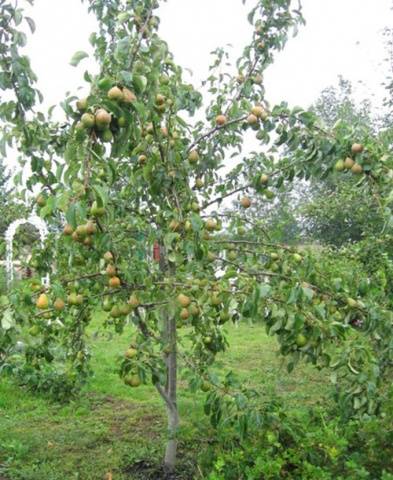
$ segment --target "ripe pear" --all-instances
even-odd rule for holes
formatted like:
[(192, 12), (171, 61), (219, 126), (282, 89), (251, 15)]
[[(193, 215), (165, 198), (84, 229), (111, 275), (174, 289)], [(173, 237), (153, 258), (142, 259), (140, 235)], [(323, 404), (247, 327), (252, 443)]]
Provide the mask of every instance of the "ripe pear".
[(363, 167), (359, 164), (356, 162), (355, 162), (351, 169), (351, 172), (355, 174), (361, 174), (363, 171)]
[(111, 288), (116, 288), (120, 286), (121, 284), (120, 278), (116, 276), (111, 276), (108, 282), (108, 283)]
[(104, 253), (103, 257), (106, 262), (110, 262), (113, 261), (114, 258), (112, 253), (109, 251), (108, 251)]
[(94, 222), (90, 221), (88, 221), (86, 225), (86, 231), (88, 235), (94, 235), (92, 234), (96, 233), (96, 224)]
[(55, 310), (60, 311), (62, 311), (65, 307), (65, 303), (63, 299), (59, 298), (57, 298), (54, 303), (53, 305), (54, 305)]
[(198, 162), (199, 158), (199, 154), (197, 150), (191, 150), (188, 156), (188, 159), (190, 163), (194, 164)]
[(223, 126), (227, 123), (227, 119), (225, 115), (220, 114), (220, 115), (217, 116), (215, 120), (217, 126)]
[(90, 129), (88, 128), (93, 128), (95, 124), (95, 117), (93, 114), (89, 113), (84, 113), (81, 118), (81, 122), (85, 128)]
[(248, 115), (247, 119), (247, 123), (250, 125), (256, 125), (258, 122), (258, 117), (252, 113)]
[(188, 319), (190, 314), (189, 315), (189, 310), (187, 308), (183, 308), (180, 313), (180, 317), (183, 321), (184, 320)]
[(351, 148), (351, 152), (354, 154), (358, 154), (362, 152), (364, 150), (364, 146), (363, 145), (358, 143), (354, 143)]
[(41, 207), (44, 207), (46, 204), (46, 199), (44, 195), (41, 194), (37, 196), (36, 201), (37, 205)]
[(178, 295), (177, 300), (181, 307), (182, 306), (184, 308), (188, 307), (190, 305), (191, 301), (190, 297), (181, 293), (181, 294)]
[(267, 113), (264, 108), (260, 105), (256, 105), (251, 109), (251, 113), (257, 117), (263, 120), (267, 118)]
[(119, 87), (115, 86), (108, 91), (107, 95), (110, 100), (115, 101), (122, 101), (124, 97), (123, 98), (123, 93), (121, 89)]
[(251, 205), (251, 201), (249, 197), (245, 196), (241, 198), (240, 203), (243, 208), (248, 209)]
[(73, 229), (71, 225), (70, 224), (66, 224), (63, 229), (63, 234), (67, 236), (68, 236), (72, 235), (73, 231)]
[(87, 229), (86, 225), (78, 225), (75, 231), (79, 238), (82, 238), (86, 236), (87, 234)]
[(347, 157), (344, 162), (344, 165), (345, 169), (351, 169), (354, 164), (355, 163), (353, 159), (349, 157)]
[(100, 129), (104, 129), (108, 127), (112, 120), (112, 118), (111, 114), (104, 109), (102, 108), (101, 108), (96, 111), (95, 116), (95, 122), (98, 128)]
[(146, 163), (147, 159), (147, 156), (143, 154), (141, 155), (139, 155), (138, 160), (138, 161), (141, 165)]
[(128, 301), (129, 305), (133, 308), (137, 308), (140, 304), (140, 302), (136, 294), (134, 292), (130, 297)]
[(49, 300), (47, 295), (43, 293), (44, 294), (40, 294), (36, 302), (36, 304), (37, 308), (42, 309), (47, 309), (49, 304)]
[(116, 274), (116, 267), (112, 264), (108, 264), (106, 268), (106, 274), (110, 277), (114, 277)]
[(155, 100), (157, 105), (163, 105), (165, 103), (166, 99), (166, 97), (165, 96), (161, 94), (157, 94)]
[(136, 97), (134, 93), (130, 90), (127, 88), (123, 88), (123, 97), (122, 101), (127, 104), (133, 103), (136, 99)]

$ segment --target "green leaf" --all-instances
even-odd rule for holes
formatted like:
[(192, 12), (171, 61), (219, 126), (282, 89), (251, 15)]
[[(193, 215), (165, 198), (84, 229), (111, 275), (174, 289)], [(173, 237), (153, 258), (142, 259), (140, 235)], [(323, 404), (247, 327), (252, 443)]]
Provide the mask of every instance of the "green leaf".
[(77, 51), (73, 56), (70, 62), (70, 65), (76, 67), (80, 62), (80, 61), (89, 56), (86, 52), (82, 51)]
[(4, 330), (8, 330), (13, 327), (14, 324), (13, 317), (11, 309), (7, 309), (3, 314), (1, 321), (1, 325)]

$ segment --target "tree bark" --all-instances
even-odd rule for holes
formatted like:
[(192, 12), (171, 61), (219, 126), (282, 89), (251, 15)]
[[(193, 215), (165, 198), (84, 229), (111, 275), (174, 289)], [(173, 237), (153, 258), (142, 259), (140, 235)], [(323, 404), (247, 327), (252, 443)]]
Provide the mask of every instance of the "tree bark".
[(171, 316), (166, 319), (165, 332), (167, 341), (170, 346), (170, 352), (166, 355), (167, 379), (165, 391), (169, 401), (166, 403), (168, 419), (168, 439), (164, 461), (164, 467), (167, 472), (173, 472), (176, 464), (177, 450), (177, 432), (179, 424), (179, 417), (177, 405), (177, 354), (176, 331), (176, 319)]
[[(162, 331), (163, 340), (169, 348), (165, 355), (166, 373), (166, 383), (164, 389), (161, 384), (157, 383), (156, 388), (166, 404), (168, 424), (168, 439), (165, 452), (164, 461), (164, 469), (166, 473), (173, 473), (175, 469), (177, 456), (177, 433), (179, 425), (179, 415), (177, 405), (177, 339), (176, 318), (165, 311), (163, 333)], [(167, 271), (169, 267), (166, 261), (166, 253), (164, 247), (160, 245), (159, 253), (156, 252), (156, 260), (158, 260), (161, 272)]]

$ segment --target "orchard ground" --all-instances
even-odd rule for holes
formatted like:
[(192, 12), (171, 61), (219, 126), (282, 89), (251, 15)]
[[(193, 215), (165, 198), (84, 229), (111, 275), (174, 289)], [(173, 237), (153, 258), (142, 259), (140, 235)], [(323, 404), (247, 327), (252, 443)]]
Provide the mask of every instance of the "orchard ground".
[[(0, 480), (95, 480), (103, 478), (107, 472), (112, 472), (114, 480), (159, 478), (155, 473), (161, 462), (166, 423), (164, 407), (153, 386), (144, 386), (132, 388), (125, 386), (115, 370), (116, 362), (127, 347), (130, 337), (130, 326), (120, 337), (102, 329), (103, 314), (97, 313), (89, 331), (93, 365), (95, 373), (79, 398), (67, 404), (59, 404), (44, 397), (30, 394), (8, 381), (2, 381), (0, 388)], [(309, 365), (300, 365), (289, 375), (282, 358), (277, 354), (278, 346), (276, 339), (267, 335), (262, 324), (248, 325), (243, 323), (238, 326), (231, 325), (227, 327), (230, 346), (227, 353), (219, 356), (216, 368), (218, 373), (232, 370), (238, 374), (243, 381), (261, 392), (266, 399), (275, 394), (284, 396), (289, 408), (297, 409), (321, 402), (323, 406), (328, 402), (330, 387), (328, 373), (318, 371)], [(215, 434), (203, 413), (204, 393), (193, 394), (188, 391), (185, 378), (180, 380), (180, 413), (182, 417), (178, 479), (207, 478), (198, 460), (209, 448)]]

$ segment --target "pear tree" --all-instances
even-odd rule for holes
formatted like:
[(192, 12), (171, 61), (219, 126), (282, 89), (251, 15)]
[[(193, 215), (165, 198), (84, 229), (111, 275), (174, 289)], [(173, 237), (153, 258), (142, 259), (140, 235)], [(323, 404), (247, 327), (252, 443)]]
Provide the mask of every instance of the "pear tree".
[[(252, 27), (252, 38), (235, 64), (227, 71), (228, 52), (220, 48), (214, 52), (213, 62), (202, 90), (185, 81), (183, 71), (158, 33), (160, 23), (157, 0), (92, 0), (85, 2), (98, 21), (99, 29), (90, 38), (100, 70), (97, 76), (85, 71), (88, 93), (83, 99), (69, 94), (61, 104), (66, 120), (60, 124), (37, 109), (41, 98), (28, 58), (20, 53), (27, 40), (21, 25), (25, 22), (34, 31), (34, 21), (7, 1), (0, 4), (1, 19), (0, 87), (12, 96), (0, 105), (2, 153), (11, 146), (17, 149), (21, 163), (29, 163), (31, 174), (25, 183), (20, 173), (14, 180), (23, 198), (33, 198), (34, 207), (52, 228), (44, 250), (35, 251), (36, 278), (17, 284), (0, 307), (5, 319), (0, 332), (0, 361), (12, 371), (13, 347), (20, 336), (27, 337), (23, 363), (38, 376), (49, 367), (61, 365), (60, 384), (70, 394), (90, 373), (86, 330), (96, 310), (106, 311), (105, 327), (131, 336), (128, 349), (121, 353), (120, 377), (132, 389), (144, 384), (154, 385), (168, 412), (168, 439), (163, 463), (169, 472), (175, 468), (179, 422), (178, 399), (179, 367), (184, 370), (191, 389), (206, 392), (205, 411), (215, 426), (226, 416), (237, 421), (244, 434), (250, 421), (258, 421), (258, 412), (252, 407), (254, 396), (230, 374), (219, 379), (211, 369), (217, 354), (228, 347), (224, 329), (227, 322), (248, 319), (264, 322), (269, 333), (277, 335), (281, 353), (289, 358), (289, 371), (302, 357), (319, 367), (336, 369), (341, 401), (347, 410), (369, 415), (378, 410), (380, 389), (391, 368), (392, 307), (382, 275), (368, 275), (355, 257), (344, 264), (335, 261), (334, 252), (321, 257), (313, 252), (271, 242), (263, 224), (251, 215), (255, 196), (271, 202), (275, 189), (284, 189), (300, 179), (339, 175), (358, 175), (360, 188), (369, 190), (388, 221), (391, 217), (391, 172), (393, 160), (386, 140), (355, 136), (351, 126), (337, 126), (329, 132), (322, 129), (315, 115), (301, 108), (268, 104), (263, 81), (264, 72), (303, 20), (298, 2), (289, 0), (257, 0), (247, 19)], [(50, 288), (42, 287), (36, 279), (49, 273), (51, 280)], [(87, 54), (77, 51), (71, 62), (76, 66)], [(387, 229), (381, 237), (381, 250), (387, 240)], [(255, 151), (244, 155), (251, 140)], [(227, 208), (232, 200), (238, 208)]]

